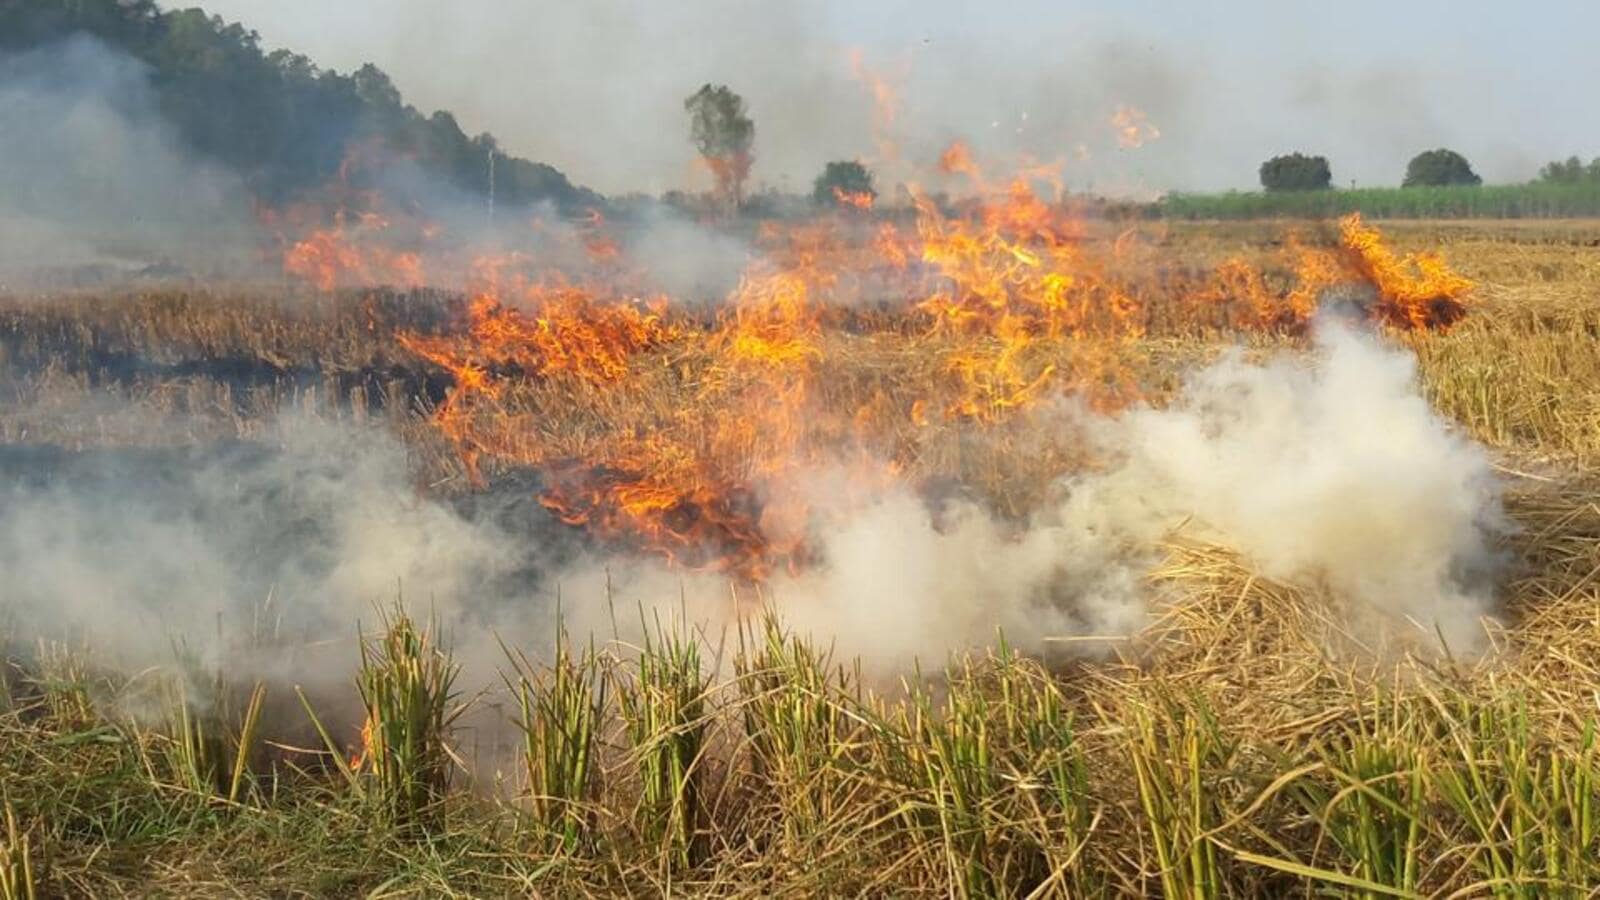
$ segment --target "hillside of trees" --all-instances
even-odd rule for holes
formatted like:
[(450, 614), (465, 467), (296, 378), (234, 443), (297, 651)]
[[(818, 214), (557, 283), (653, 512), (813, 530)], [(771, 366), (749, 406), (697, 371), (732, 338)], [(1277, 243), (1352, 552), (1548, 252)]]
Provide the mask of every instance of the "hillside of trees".
[(379, 147), (468, 194), (487, 195), (492, 153), (495, 203), (511, 207), (547, 202), (574, 214), (603, 202), (596, 193), (575, 185), (555, 167), (503, 154), (490, 134), (468, 137), (448, 111), (424, 115), (405, 102), (386, 74), (370, 63), (347, 75), (322, 69), (302, 55), (283, 50), (264, 52), (256, 32), (196, 9), (164, 11), (152, 0), (0, 0), (0, 53), (27, 50), (86, 33), (145, 64), (162, 113), (194, 150), (241, 173), (254, 195), (273, 205), (338, 178), (341, 163), (357, 147)]

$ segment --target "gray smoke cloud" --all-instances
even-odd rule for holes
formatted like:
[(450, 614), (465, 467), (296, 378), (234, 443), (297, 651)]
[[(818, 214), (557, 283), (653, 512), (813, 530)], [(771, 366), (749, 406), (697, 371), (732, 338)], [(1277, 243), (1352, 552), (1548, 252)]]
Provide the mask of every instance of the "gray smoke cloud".
[(145, 66), (87, 36), (0, 58), (0, 283), (29, 271), (96, 265), (132, 272), (165, 261), (200, 273), (248, 266), (256, 239), (249, 197), (238, 175), (189, 153), (157, 109)]
[[(784, 620), (881, 672), (892, 673), (991, 641), (999, 629), (1017, 646), (1038, 652), (1062, 637), (1085, 649), (1098, 645), (1080, 639), (1128, 636), (1145, 623), (1153, 593), (1147, 578), (1160, 557), (1159, 543), (1177, 530), (1231, 548), (1263, 575), (1316, 590), (1348, 608), (1352, 630), (1398, 636), (1414, 645), (1472, 653), (1483, 641), (1482, 617), (1492, 612), (1497, 539), (1508, 527), (1487, 451), (1456, 433), (1419, 395), (1412, 355), (1348, 325), (1323, 322), (1311, 358), (1287, 357), (1257, 364), (1235, 351), (1193, 374), (1175, 403), (1110, 419), (1073, 411), (1068, 419), (1113, 462), (1102, 471), (1068, 478), (1031, 521), (1018, 525), (960, 501), (935, 509), (907, 490), (893, 490), (834, 519), (817, 534), (824, 566), (771, 584), (767, 598)], [(741, 612), (723, 584), (712, 578), (689, 579), (634, 561), (611, 560), (603, 568), (591, 562), (565, 575), (573, 597), (614, 589), (624, 605), (659, 605), (717, 633)], [(836, 494), (817, 492), (819, 507), (839, 504)]]
[(454, 630), (486, 639), (494, 623), (512, 624), (524, 593), (537, 597), (528, 575), (539, 544), (523, 534), (514, 539), (488, 515), (468, 517), (440, 502), (421, 497), (410, 481), (406, 449), (382, 430), (288, 415), (261, 440), (186, 447), (112, 448), (75, 452), (52, 446), (11, 446), (0, 452), (0, 566), (7, 572), (3, 621), (27, 632), (13, 637), (82, 640), (95, 649), (97, 662), (131, 669), (171, 662), (174, 645), (186, 647), (207, 667), (220, 666), (236, 676), (315, 684), (341, 680), (352, 664), (357, 622), (374, 625), (382, 609), (400, 598), (419, 616), (433, 611)]
[[(757, 126), (755, 181), (781, 190), (805, 192), (827, 160), (862, 158), (881, 168), (885, 189), (904, 179), (940, 186), (934, 162), (951, 140), (965, 138), (999, 170), (1008, 170), (1026, 158), (1065, 162), (1064, 176), (1077, 187), (1141, 190), (1185, 177), (1183, 155), (1150, 143), (1142, 156), (1119, 146), (1110, 118), (1124, 104), (1142, 109), (1159, 128), (1182, 133), (1200, 59), (1103, 30), (1052, 36), (1053, 41), (972, 34), (952, 20), (925, 26), (926, 15), (908, 14), (906, 21), (830, 4), (814, 9), (789, 4), (708, 3), (663, 8), (616, 0), (586, 4), (522, 4), (483, 0), (461, 7), (361, 2), (316, 12), (317, 28), (305, 28), (306, 14), (239, 3), (211, 2), (206, 7), (263, 29), (267, 40), (302, 49), (326, 64), (348, 68), (370, 59), (385, 69), (418, 108), (450, 108), (469, 130), (491, 130), (517, 152), (554, 164), (577, 181), (611, 194), (709, 186), (690, 144), (682, 100), (704, 82), (726, 82), (745, 97)], [(865, 50), (863, 63), (896, 89), (899, 108), (893, 131), (899, 161), (884, 158), (874, 139), (876, 113), (871, 91), (852, 69), (852, 56), (862, 32), (893, 40)]]
[[(257, 221), (253, 198), (239, 174), (190, 150), (160, 111), (147, 66), (93, 38), (82, 35), (22, 53), (0, 55), (0, 288), (20, 289), (125, 280), (134, 277), (249, 279), (279, 275), (278, 253), (310, 228), (328, 224), (317, 220), (265, 227)], [(580, 280), (594, 263), (584, 249), (585, 233), (548, 204), (522, 209), (502, 207), (491, 217), (485, 199), (449, 183), (447, 178), (379, 148), (370, 148), (361, 173), (376, 190), (377, 210), (392, 227), (355, 226), (353, 208), (347, 228), (348, 241), (421, 252), (429, 285), (460, 288), (471, 280), (474, 259), (484, 254), (518, 254), (524, 269), (541, 278), (557, 271)], [(659, 207), (610, 225), (632, 260), (662, 290), (684, 297), (722, 296), (736, 281), (750, 251), (741, 239), (717, 233)]]
[[(1045, 161), (1064, 158), (1067, 183), (1114, 193), (1255, 188), (1257, 165), (1270, 155), (1296, 150), (1329, 155), (1338, 183), (1397, 184), (1411, 155), (1444, 144), (1462, 151), (1491, 179), (1528, 179), (1543, 159), (1596, 151), (1600, 137), (1579, 85), (1592, 83), (1600, 68), (1577, 36), (1600, 24), (1595, 11), (1564, 3), (1547, 10), (1402, 8), (1360, 0), (1329, 16), (1297, 16), (1269, 3), (1249, 2), (1199, 11), (1180, 5), (1019, 2), (984, 11), (963, 3), (717, 2), (667, 5), (611, 0), (581, 4), (476, 0), (455, 4), (351, 0), (336, 7), (295, 0), (265, 6), (245, 0), (206, 0), (205, 8), (260, 29), (269, 45), (291, 47), (345, 71), (371, 60), (385, 69), (418, 107), (452, 109), (469, 130), (493, 130), (510, 149), (557, 166), (578, 181), (609, 193), (683, 188), (698, 179), (680, 103), (704, 81), (725, 82), (746, 97), (757, 125), (755, 180), (802, 191), (828, 159), (875, 157), (872, 100), (850, 71), (852, 49), (899, 88), (902, 101), (897, 127), (904, 158), (928, 165), (946, 141), (964, 137), (999, 167), (1024, 154)], [(1108, 121), (1121, 103), (1144, 110), (1162, 137), (1137, 149), (1119, 147)], [(1541, 25), (1552, 20), (1569, 23), (1559, 34)]]
[[(1456, 434), (1417, 393), (1413, 358), (1347, 326), (1324, 323), (1312, 355), (1252, 363), (1236, 352), (1195, 373), (1175, 403), (1110, 419), (1069, 411), (1065, 421), (1101, 449), (1108, 466), (1064, 480), (1030, 521), (1010, 522), (967, 500), (932, 505), (906, 485), (846, 506), (827, 473), (816, 473), (818, 565), (742, 596), (719, 576), (679, 572), (635, 556), (595, 557), (572, 547), (573, 535), (537, 512), (531, 487), (462, 505), (431, 498), (411, 484), (405, 447), (383, 430), (288, 416), (262, 442), (195, 449), (52, 456), (48, 448), (14, 448), (1, 455), (0, 564), (8, 577), (0, 618), (34, 635), (83, 634), (111, 660), (134, 666), (168, 660), (174, 639), (238, 674), (307, 682), (342, 680), (353, 666), (355, 625), (400, 594), (414, 611), (441, 617), (475, 686), (495, 683), (499, 637), (535, 651), (551, 646), (558, 595), (566, 627), (577, 636), (636, 638), (640, 621), (680, 621), (718, 640), (764, 602), (797, 629), (889, 676), (992, 640), (998, 629), (1025, 650), (1043, 652), (1057, 638), (1129, 636), (1146, 622), (1154, 593), (1148, 579), (1174, 529), (1232, 548), (1261, 574), (1324, 592), (1351, 610), (1352, 628), (1376, 628), (1467, 653), (1478, 647), (1481, 617), (1492, 612), (1496, 538), (1506, 525), (1486, 451)], [(276, 637), (252, 650), (246, 636), (264, 620)]]

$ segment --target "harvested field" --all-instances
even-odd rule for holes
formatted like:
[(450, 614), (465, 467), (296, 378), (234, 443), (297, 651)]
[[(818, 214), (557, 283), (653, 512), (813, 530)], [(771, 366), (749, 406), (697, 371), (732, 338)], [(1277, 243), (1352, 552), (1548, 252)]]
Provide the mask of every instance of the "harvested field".
[[(1083, 234), (926, 216), (898, 234), (932, 270), (903, 276), (859, 261), (867, 240), (811, 245), (800, 228), (719, 307), (659, 306), (627, 288), (501, 280), (460, 292), (266, 283), (16, 295), (0, 301), (0, 482), (11, 593), (0, 614), (10, 661), (0, 674), (0, 897), (30, 879), (40, 896), (756, 895), (1163, 896), (1587, 896), (1600, 881), (1600, 578), (1600, 354), (1600, 232), (1587, 223), (1381, 223), (1394, 258), (1434, 253), (1471, 288), (1431, 293), (1361, 271), (1354, 326), (1331, 324), (1295, 304), (1300, 285), (1327, 312), (1350, 277), (1333, 277), (1353, 226), (1264, 223), (1089, 225)], [(1214, 463), (1198, 482), (1159, 451), (1188, 439)], [(1127, 522), (1105, 495), (1157, 512)], [(1445, 295), (1466, 312), (1433, 319)]]

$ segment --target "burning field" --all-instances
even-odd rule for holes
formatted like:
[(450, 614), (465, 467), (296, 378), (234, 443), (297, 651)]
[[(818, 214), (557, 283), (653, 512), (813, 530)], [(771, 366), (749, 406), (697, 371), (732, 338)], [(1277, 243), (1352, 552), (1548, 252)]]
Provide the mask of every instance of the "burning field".
[(1048, 192), (1036, 171), (997, 178), (956, 144), (940, 164), (967, 186), (960, 201), (911, 191), (900, 205), (845, 191), (811, 216), (699, 223), (590, 215), (532, 222), (529, 247), (488, 246), (345, 192), (320, 209), (261, 210), (278, 278), (120, 290), (18, 292), (0, 306), (0, 562), (6, 573), (0, 732), (0, 896), (128, 894), (596, 893), (1046, 895), (1580, 895), (1600, 878), (1600, 757), (1594, 743), (1600, 519), (1588, 474), (1600, 441), (1593, 249), (1582, 226), (1377, 226), (1356, 216), (1320, 225), (1179, 226), (1079, 209)]
[[(72, 286), (86, 266), (5, 288), (0, 309), (0, 900), (39, 895), (1166, 895), (1588, 895), (1600, 881), (1600, 751), (1597, 747), (1600, 393), (1594, 228), (1580, 224), (1170, 223), (1062, 191), (1058, 166), (999, 171), (958, 142), (941, 153), (934, 177), (951, 191), (877, 194), (860, 163), (830, 163), (810, 204), (766, 212), (743, 189), (754, 162), (737, 94), (707, 85), (686, 103), (713, 193), (676, 203), (608, 204), (560, 178), (561, 204), (496, 211), (493, 178), (550, 178), (447, 123), (489, 165), (487, 215), (426, 216), (412, 168), (381, 143), (348, 146), (329, 184), (274, 201), (253, 188), (241, 262), (220, 275), (175, 263)], [(1144, 111), (1118, 103), (1109, 125), (1122, 152), (1161, 138)], [(209, 167), (194, 220), (210, 224), (246, 184)], [(133, 130), (129, 151), (154, 157), (185, 170), (165, 130)], [(111, 116), (78, 100), (61, 142)], [(93, 76), (103, 49), (77, 42), (63, 52)], [(32, 109), (39, 91), (15, 89), (0, 112)], [(892, 123), (888, 86), (859, 71)]]

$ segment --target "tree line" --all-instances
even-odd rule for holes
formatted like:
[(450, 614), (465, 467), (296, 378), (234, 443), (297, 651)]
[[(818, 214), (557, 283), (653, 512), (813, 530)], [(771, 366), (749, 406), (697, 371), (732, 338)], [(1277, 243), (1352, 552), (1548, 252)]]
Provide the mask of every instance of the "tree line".
[[(1296, 152), (1273, 157), (1262, 164), (1258, 173), (1261, 186), (1268, 191), (1322, 190), (1332, 188), (1332, 171), (1327, 157)], [(1467, 159), (1455, 151), (1445, 148), (1439, 148), (1418, 153), (1409, 161), (1402, 182), (1402, 187), (1479, 186), (1483, 181), (1473, 170)]]
[[(1273, 157), (1262, 164), (1259, 171), (1260, 184), (1267, 191), (1319, 190), (1332, 188), (1332, 173), (1327, 157), (1296, 152)], [(1473, 170), (1467, 159), (1456, 151), (1440, 148), (1421, 152), (1410, 160), (1401, 184), (1403, 188), (1422, 187), (1474, 187), (1482, 184), (1482, 180)], [(1600, 157), (1584, 164), (1576, 155), (1562, 161), (1553, 161), (1542, 167), (1534, 183), (1550, 185), (1600, 184)]]
[(342, 165), (358, 147), (377, 146), (397, 158), (407, 159), (465, 193), (487, 195), (492, 177), (495, 202), (513, 207), (548, 201), (571, 213), (600, 204), (601, 198), (551, 166), (504, 154), (491, 134), (466, 135), (449, 112), (422, 113), (406, 103), (385, 72), (370, 63), (347, 75), (320, 68), (305, 56), (285, 50), (263, 52), (257, 32), (196, 9), (164, 11), (152, 0), (0, 0), (0, 51), (23, 51), (86, 33), (146, 64), (160, 110), (191, 148), (241, 173), (254, 195), (273, 205), (337, 179)]
[[(348, 74), (322, 69), (305, 56), (285, 50), (263, 52), (257, 32), (194, 9), (163, 11), (154, 0), (0, 0), (0, 52), (28, 50), (84, 32), (145, 63), (161, 111), (191, 148), (240, 172), (254, 194), (272, 206), (327, 185), (360, 147), (372, 147), (410, 162), (467, 194), (494, 195), (496, 203), (515, 208), (548, 201), (569, 214), (600, 207), (607, 201), (550, 166), (503, 153), (491, 134), (467, 135), (448, 111), (425, 115), (408, 105), (384, 71), (369, 63)], [(1533, 184), (1477, 195), (1461, 193), (1485, 188), (1465, 157), (1445, 147), (1421, 152), (1407, 163), (1401, 190), (1434, 192), (1396, 205), (1441, 214), (1600, 214), (1587, 197), (1600, 194), (1600, 158), (1585, 164), (1576, 157), (1547, 164)], [(758, 212), (771, 198), (749, 198), (746, 187), (753, 163), (756, 129), (742, 97), (724, 85), (706, 84), (684, 100), (692, 143), (715, 179), (714, 202), (725, 211)], [(1268, 196), (1331, 190), (1334, 180), (1327, 157), (1296, 152), (1273, 157), (1260, 165), (1259, 180)], [(857, 160), (831, 160), (813, 183), (813, 204), (864, 210), (878, 196), (871, 172)], [(1202, 197), (1174, 194), (1162, 205), (1194, 211), (1207, 206)], [(1297, 209), (1344, 208), (1349, 203), (1307, 200), (1290, 203)], [(1227, 206), (1252, 209), (1263, 204), (1236, 200)], [(1269, 209), (1284, 208), (1284, 199), (1261, 201)]]
[(1333, 176), (1327, 157), (1297, 152), (1274, 157), (1263, 163), (1258, 173), (1264, 191), (1209, 194), (1170, 193), (1156, 203), (1139, 206), (1131, 212), (1145, 216), (1195, 219), (1281, 217), (1321, 218), (1359, 211), (1378, 217), (1407, 218), (1447, 218), (1470, 217), (1515, 218), (1587, 217), (1600, 215), (1600, 158), (1586, 164), (1576, 157), (1546, 164), (1535, 179), (1521, 184), (1484, 185), (1465, 157), (1452, 150), (1441, 148), (1417, 154), (1408, 164), (1400, 187), (1333, 189)]

